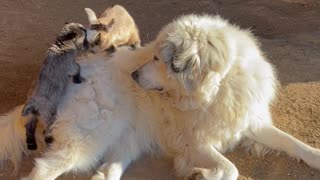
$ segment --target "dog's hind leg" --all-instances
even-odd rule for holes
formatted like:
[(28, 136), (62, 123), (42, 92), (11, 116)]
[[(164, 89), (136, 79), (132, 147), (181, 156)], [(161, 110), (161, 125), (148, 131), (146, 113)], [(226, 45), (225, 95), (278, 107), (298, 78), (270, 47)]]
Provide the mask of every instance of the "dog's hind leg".
[(96, 151), (95, 151), (87, 147), (92, 145), (76, 141), (76, 139), (69, 139), (70, 136), (66, 136), (64, 141), (59, 141), (61, 137), (59, 137), (52, 143), (48, 149), (48, 151), (44, 153), (42, 157), (35, 159), (35, 166), (27, 177), (21, 178), (21, 180), (53, 180), (63, 174), (67, 172), (80, 170), (81, 171), (86, 171), (96, 164), (98, 159)]
[(234, 164), (225, 157), (219, 152), (210, 144), (198, 144), (196, 145), (189, 145), (185, 147), (183, 152), (175, 157), (174, 162), (174, 166), (178, 176), (186, 177), (191, 180), (202, 179), (208, 180), (215, 179), (232, 180), (236, 180), (238, 176), (238, 171)]
[[(53, 180), (65, 172), (66, 172), (72, 169), (72, 165), (73, 163), (70, 157), (73, 154), (64, 154), (59, 151), (62, 154), (58, 155), (58, 152), (53, 155), (51, 155), (45, 154), (48, 156), (39, 158), (38, 157), (35, 161), (35, 166), (32, 170), (28, 177), (24, 177), (19, 180)], [(63, 155), (64, 157), (61, 156)]]
[(30, 174), (26, 177), (21, 179), (26, 180), (53, 180), (55, 179), (64, 173), (77, 170), (87, 170), (93, 165), (97, 163), (96, 153), (95, 148), (89, 148), (94, 146), (90, 143), (86, 143), (86, 138), (81, 133), (77, 134), (68, 131), (72, 131), (79, 132), (79, 130), (75, 128), (74, 129), (70, 128), (73, 124), (64, 123), (67, 121), (60, 121), (60, 125), (58, 120), (58, 122), (54, 124), (55, 127), (52, 132), (56, 140), (51, 144), (50, 143), (50, 148), (47, 148), (47, 151), (43, 153), (41, 157), (35, 159), (33, 168)]
[(105, 162), (99, 167), (96, 173), (92, 178), (92, 180), (120, 180), (120, 179), (124, 172), (131, 162), (139, 157), (143, 150), (144, 145), (143, 144), (139, 144), (138, 145), (136, 136), (133, 134), (128, 134), (128, 130), (125, 135), (127, 136), (122, 136), (120, 140), (114, 144), (105, 158)]
[(249, 134), (247, 135), (249, 139), (251, 139), (268, 147), (275, 150), (282, 151), (286, 152), (287, 153), (291, 156), (298, 158), (300, 158), (305, 161), (308, 165), (319, 170), (320, 168), (320, 150), (312, 147), (302, 142), (290, 135), (271, 125), (267, 125), (260, 128), (250, 129)]
[(78, 152), (74, 151), (77, 149), (70, 147), (73, 145), (69, 145), (65, 144), (64, 146), (61, 146), (61, 149), (54, 148), (50, 149), (47, 153), (46, 151), (43, 156), (35, 159), (35, 166), (32, 170), (28, 177), (21, 178), (21, 180), (53, 180), (55, 179), (62, 174), (71, 170), (76, 166), (77, 160), (77, 156)]

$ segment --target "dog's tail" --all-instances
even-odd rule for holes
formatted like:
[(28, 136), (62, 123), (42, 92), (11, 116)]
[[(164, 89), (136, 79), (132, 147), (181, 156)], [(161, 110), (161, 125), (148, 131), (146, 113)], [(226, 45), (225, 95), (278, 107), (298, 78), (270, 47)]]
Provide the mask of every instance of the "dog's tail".
[(6, 114), (0, 116), (0, 165), (3, 165), (5, 162), (10, 161), (13, 163), (14, 167), (14, 172), (16, 173), (19, 168), (19, 165), (22, 158), (24, 154), (28, 152), (25, 140), (26, 138), (24, 125), (26, 121), (26, 118), (22, 117), (21, 112), (23, 107), (22, 105), (13, 109), (13, 110)]

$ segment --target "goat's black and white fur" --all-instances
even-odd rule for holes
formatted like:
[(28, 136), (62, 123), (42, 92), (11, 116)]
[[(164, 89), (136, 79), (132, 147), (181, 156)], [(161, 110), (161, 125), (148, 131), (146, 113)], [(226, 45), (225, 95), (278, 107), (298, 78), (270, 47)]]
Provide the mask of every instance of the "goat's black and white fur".
[(58, 35), (55, 43), (47, 51), (46, 57), (40, 70), (39, 78), (34, 83), (30, 96), (22, 111), (22, 115), (25, 116), (32, 114), (29, 121), (26, 125), (26, 136), (28, 149), (37, 149), (37, 145), (35, 139), (35, 133), (38, 116), (43, 120), (47, 128), (54, 122), (57, 106), (64, 93), (71, 75), (74, 83), (81, 83), (82, 79), (80, 75), (80, 66), (75, 61), (75, 57), (78, 50), (84, 49), (88, 46), (86, 38), (86, 29), (81, 24), (75, 23), (66, 23), (59, 35)]

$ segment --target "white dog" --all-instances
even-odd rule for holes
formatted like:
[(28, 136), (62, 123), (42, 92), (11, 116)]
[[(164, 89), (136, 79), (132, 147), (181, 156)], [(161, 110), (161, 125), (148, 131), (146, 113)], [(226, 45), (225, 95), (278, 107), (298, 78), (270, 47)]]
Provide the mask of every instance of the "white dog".
[[(104, 56), (94, 55), (91, 60), (80, 61), (83, 77), (88, 80), (80, 85), (70, 84), (65, 99), (59, 107), (52, 133), (55, 140), (48, 150), (42, 157), (36, 159), (35, 166), (27, 179), (54, 179), (63, 173), (70, 171), (86, 171), (100, 160), (105, 160), (92, 179), (104, 179), (113, 180), (120, 179), (127, 166), (144, 152), (159, 152), (174, 159), (174, 165), (177, 175), (191, 179), (238, 179), (238, 170), (222, 153), (233, 148), (240, 143), (262, 155), (269, 149), (284, 151), (294, 157), (302, 159), (313, 168), (320, 169), (320, 151), (305, 144), (273, 126), (270, 113), (269, 106), (276, 92), (277, 81), (272, 67), (264, 58), (251, 34), (232, 25), (219, 17), (190, 15), (179, 18), (166, 26), (152, 43), (136, 51), (121, 49), (117, 51), (112, 59), (106, 60)], [(5, 134), (21, 143), (24, 133), (20, 133), (18, 120), (12, 120), (7, 127), (16, 131)], [(10, 153), (13, 149), (23, 150), (19, 142), (9, 147), (8, 141), (0, 141), (0, 155), (11, 156), (3, 153), (3, 149)], [(145, 91), (137, 86), (129, 75), (143, 64), (143, 66), (131, 75), (145, 89), (161, 90), (161, 92), (153, 91)], [(8, 123), (19, 109), (4, 117)]]

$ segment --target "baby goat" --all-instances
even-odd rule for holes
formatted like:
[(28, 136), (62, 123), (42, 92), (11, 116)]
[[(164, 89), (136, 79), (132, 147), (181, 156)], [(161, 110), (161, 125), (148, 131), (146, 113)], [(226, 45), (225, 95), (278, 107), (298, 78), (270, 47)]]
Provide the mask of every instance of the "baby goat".
[(47, 51), (46, 57), (40, 70), (40, 73), (38, 78), (33, 85), (32, 91), (22, 111), (22, 116), (26, 116), (32, 114), (27, 124), (25, 125), (26, 129), (26, 138), (28, 149), (33, 150), (37, 149), (37, 146), (35, 136), (36, 125), (39, 118), (43, 120), (46, 126), (46, 131), (51, 126), (55, 119), (55, 117), (57, 106), (64, 93), (69, 81), (71, 75), (74, 83), (81, 83), (83, 79), (80, 75), (80, 66), (75, 62), (75, 58), (77, 50), (83, 50), (88, 48), (87, 33), (86, 29), (81, 24), (75, 23), (66, 23), (59, 35), (57, 36), (56, 41)]
[(103, 12), (99, 18), (97, 18), (95, 12), (89, 8), (85, 8), (85, 11), (88, 17), (89, 22), (91, 31), (88, 31), (88, 40), (93, 47), (90, 48), (94, 51), (96, 51), (100, 49), (105, 50), (109, 50), (113, 51), (119, 46), (126, 45), (131, 46), (134, 48), (140, 46), (140, 40), (139, 31), (133, 19), (130, 15), (125, 8), (119, 5), (115, 5), (108, 8)]

